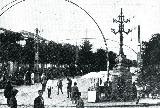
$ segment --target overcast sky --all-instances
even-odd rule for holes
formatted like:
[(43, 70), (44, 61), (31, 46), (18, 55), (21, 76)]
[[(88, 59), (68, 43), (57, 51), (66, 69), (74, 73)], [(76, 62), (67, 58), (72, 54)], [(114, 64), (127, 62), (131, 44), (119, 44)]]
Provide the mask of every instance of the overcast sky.
[[(49, 40), (52, 40), (56, 42), (62, 42), (74, 44), (81, 44), (84, 40), (80, 38), (96, 38), (89, 41), (93, 44), (93, 49), (102, 48), (106, 48), (103, 40), (102, 35), (95, 23), (83, 10), (76, 6), (64, 0), (26, 0), (23, 2), (18, 4), (10, 9), (1, 16), (0, 17), (0, 27), (13, 30), (18, 32), (23, 30), (31, 32), (35, 32), (35, 28), (39, 28), (41, 36)], [(111, 32), (111, 28), (118, 30), (118, 24), (113, 22), (113, 18), (118, 19), (118, 15), (119, 15), (122, 7), (125, 19), (130, 19), (130, 22), (125, 24), (125, 30), (132, 29), (134, 30), (128, 35), (124, 34), (124, 44), (132, 48), (137, 52), (137, 46), (138, 42), (137, 41), (138, 34), (137, 28), (139, 24), (141, 28), (141, 41), (147, 41), (151, 38), (152, 34), (160, 32), (160, 4), (159, 0), (70, 0), (77, 4), (88, 12), (94, 19), (97, 23), (104, 34), (105, 38), (111, 39), (107, 41), (109, 51), (113, 51), (119, 54), (119, 44), (110, 40), (119, 41), (119, 34), (116, 35)], [(128, 58), (132, 59), (136, 59), (136, 55), (131, 49), (124, 46), (124, 52)], [(1, 0), (0, 4), (1, 8), (13, 0)], [(1, 13), (8, 8), (6, 7), (1, 9)], [(17, 2), (21, 0), (14, 0)], [(66, 39), (72, 39), (70, 40), (64, 40)]]

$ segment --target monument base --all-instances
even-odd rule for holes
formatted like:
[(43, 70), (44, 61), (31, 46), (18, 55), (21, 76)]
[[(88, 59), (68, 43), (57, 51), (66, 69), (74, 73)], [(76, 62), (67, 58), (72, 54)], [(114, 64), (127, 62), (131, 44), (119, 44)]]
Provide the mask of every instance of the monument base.
[(115, 68), (114, 66), (112, 77), (112, 92), (111, 97), (112, 95), (112, 100), (119, 101), (128, 101), (132, 99), (132, 75), (127, 65), (127, 62), (124, 62), (128, 60), (124, 57), (126, 56), (119, 55), (121, 56), (117, 58), (118, 60), (117, 66)]

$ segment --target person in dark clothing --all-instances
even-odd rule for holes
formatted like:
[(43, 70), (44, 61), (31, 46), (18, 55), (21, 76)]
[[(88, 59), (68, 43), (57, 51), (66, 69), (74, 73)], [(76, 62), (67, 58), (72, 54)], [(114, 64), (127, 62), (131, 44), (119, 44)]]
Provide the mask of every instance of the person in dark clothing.
[(11, 90), (12, 92), (13, 87), (10, 81), (8, 81), (6, 85), (4, 91), (4, 95), (6, 99), (7, 97), (7, 105), (10, 106), (9, 103), (11, 96)]
[(69, 78), (67, 78), (67, 82), (68, 80), (67, 85), (67, 98), (69, 98), (70, 97), (71, 99), (71, 92), (72, 80)]
[(132, 99), (135, 100), (137, 97), (137, 88), (135, 84), (135, 81), (132, 85), (132, 89), (133, 95)]
[(47, 82), (47, 78), (44, 72), (41, 77), (42, 90), (45, 91), (46, 86)]
[(17, 108), (17, 104), (16, 95), (18, 92), (18, 90), (16, 89), (12, 89), (11, 93), (11, 97), (9, 103), (10, 103), (10, 107), (13, 108)]
[(59, 90), (61, 90), (61, 92), (63, 95), (62, 86), (63, 88), (62, 79), (59, 79), (57, 83), (58, 91), (57, 95), (59, 95)]
[(81, 97), (81, 92), (78, 92), (78, 96), (77, 101), (76, 108), (84, 108), (84, 103)]
[(74, 86), (72, 88), (72, 92), (71, 90), (72, 95), (72, 99), (71, 97), (72, 103), (77, 103), (78, 94), (79, 90), (77, 86), (77, 84), (78, 83), (74, 82)]
[(44, 100), (42, 96), (43, 94), (43, 90), (38, 90), (38, 92), (39, 96), (35, 98), (34, 103), (34, 108), (45, 108), (44, 105)]
[(48, 96), (48, 98), (51, 98), (51, 92), (52, 90), (51, 89), (53, 88), (52, 84), (52, 80), (50, 79), (48, 79), (47, 84)]
[(31, 75), (30, 71), (27, 71), (26, 74), (26, 80), (25, 78), (26, 82), (26, 85), (30, 85), (31, 83)]

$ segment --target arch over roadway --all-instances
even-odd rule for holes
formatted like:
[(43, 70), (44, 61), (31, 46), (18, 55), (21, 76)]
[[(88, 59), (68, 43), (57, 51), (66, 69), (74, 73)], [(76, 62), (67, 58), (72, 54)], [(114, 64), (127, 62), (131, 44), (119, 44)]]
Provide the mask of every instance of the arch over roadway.
[[(105, 38), (105, 37), (100, 27), (94, 18), (83, 8), (77, 4), (69, 0), (64, 0), (76, 6), (82, 10), (91, 18), (98, 28), (103, 38), (106, 48), (107, 52), (108, 51), (107, 44), (106, 40), (109, 40), (115, 42), (120, 43), (118, 42), (117, 41)], [(14, 0), (10, 2), (1, 8), (1, 10), (5, 9), (2, 13), (0, 15), (1, 16), (10, 9), (16, 5), (26, 0), (19, 0), (21, 1), (15, 0)], [(30, 37), (34, 36), (34, 34), (26, 31), (21, 31), (21, 34), (25, 37), (27, 38), (30, 34), (32, 36)], [(137, 52), (130, 47), (126, 45), (123, 45), (129, 48), (135, 53), (137, 54)], [(47, 39), (42, 38), (41, 36), (40, 39), (45, 40)], [(6, 9), (4, 8), (8, 8)]]
[(108, 52), (107, 44), (106, 39), (100, 27), (94, 18), (83, 8), (77, 4), (69, 0), (64, 0), (76, 6), (82, 10), (91, 18), (98, 28), (103, 38), (104, 42), (105, 43), (107, 52)]
[[(81, 6), (78, 5), (79, 5), (69, 0), (64, 0), (76, 6), (85, 12), (93, 21), (95, 23), (99, 30), (103, 38), (104, 42), (106, 46), (106, 50), (108, 51), (108, 48), (107, 48), (107, 43), (103, 33), (100, 27), (96, 21), (86, 10), (82, 8)], [(13, 0), (13, 1), (11, 1), (11, 2), (2, 7), (1, 10), (3, 10), (4, 8), (8, 7), (7, 9), (4, 10), (0, 15), (1, 17), (3, 14), (16, 5), (26, 0), (20, 0), (19, 2), (18, 0)], [(10, 4), (13, 4), (13, 5), (9, 6)], [(18, 2), (17, 1), (18, 1)], [(15, 3), (16, 2), (16, 3)], [(9, 7), (8, 6), (9, 6)]]

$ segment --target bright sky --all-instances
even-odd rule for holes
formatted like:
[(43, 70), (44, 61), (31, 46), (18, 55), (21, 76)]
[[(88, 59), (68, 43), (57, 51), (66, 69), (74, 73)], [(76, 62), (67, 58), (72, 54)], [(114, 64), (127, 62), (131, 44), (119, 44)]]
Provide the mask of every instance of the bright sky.
[[(93, 49), (102, 48), (106, 48), (101, 34), (98, 28), (94, 22), (83, 10), (76, 6), (64, 0), (26, 0), (23, 2), (18, 4), (10, 9), (1, 16), (0, 17), (0, 27), (13, 30), (18, 32), (23, 30), (31, 32), (35, 32), (35, 28), (39, 27), (40, 31), (40, 35), (48, 40), (52, 40), (58, 42), (62, 42), (74, 44), (81, 44), (84, 40), (80, 38), (96, 38), (89, 41), (93, 44)], [(101, 29), (105, 37), (105, 38), (114, 40), (115, 41), (119, 41), (119, 34), (116, 35), (111, 32), (111, 28), (118, 30), (118, 24), (113, 22), (113, 18), (118, 20), (118, 16), (120, 13), (120, 9), (123, 8), (123, 12), (125, 16), (125, 19), (130, 19), (129, 23), (125, 24), (125, 30), (132, 29), (134, 30), (128, 35), (124, 34), (124, 44), (129, 46), (137, 52), (137, 46), (138, 42), (137, 40), (138, 34), (137, 28), (139, 24), (141, 28), (141, 41), (148, 41), (151, 37), (152, 34), (160, 32), (160, 4), (159, 0), (70, 0), (77, 4), (87, 11), (95, 20)], [(115, 42), (108, 40), (107, 42), (109, 51), (113, 51), (119, 54), (119, 44)], [(124, 46), (124, 52), (127, 57), (131, 59), (136, 59), (136, 54), (130, 49)], [(13, 0), (1, 0), (0, 7), (1, 8)], [(1, 13), (8, 8), (0, 9), (0, 13)], [(70, 40), (64, 40), (66, 39), (72, 39)], [(21, 0), (14, 0), (17, 1)]]

